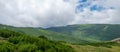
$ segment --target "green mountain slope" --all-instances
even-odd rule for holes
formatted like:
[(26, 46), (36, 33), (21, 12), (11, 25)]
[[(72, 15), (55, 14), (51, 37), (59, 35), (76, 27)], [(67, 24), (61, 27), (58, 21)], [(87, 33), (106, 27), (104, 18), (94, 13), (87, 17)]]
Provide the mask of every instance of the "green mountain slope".
[[(72, 25), (61, 27), (54, 27), (46, 29), (40, 28), (23, 27), (16, 27), (4, 25), (0, 25), (0, 52), (119, 52), (120, 48), (120, 43), (118, 42), (119, 40), (120, 34), (119, 36), (120, 32), (119, 33), (120, 29), (120, 25), (101, 24), (90, 24), (92, 25), (86, 24), (88, 25)], [(110, 41), (111, 40), (113, 39), (116, 41)], [(71, 43), (64, 43), (66, 42), (70, 42)], [(65, 41), (65, 42), (61, 42), (61, 41)], [(106, 41), (104, 42), (100, 42), (102, 41)], [(77, 42), (79, 44), (76, 44)], [(108, 41), (110, 42), (105, 42)], [(75, 44), (73, 44), (74, 42)]]
[(36, 37), (36, 36), (31, 35), (27, 35), (23, 33), (10, 30), (6, 29), (0, 29), (0, 52), (119, 52), (120, 48), (120, 44), (115, 42), (107, 42), (95, 43), (79, 44), (75, 44), (67, 43), (56, 41), (50, 40), (43, 36)]
[(84, 24), (82, 25), (72, 25), (60, 27), (53, 27), (45, 29), (41, 28), (24, 27), (16, 27), (4, 25), (0, 25), (0, 29), (7, 29), (16, 31), (24, 33), (28, 35), (40, 36), (43, 35), (49, 39), (51, 40), (62, 41), (73, 43), (81, 43), (94, 42), (109, 41), (113, 39), (118, 38), (120, 37), (119, 33), (120, 34), (119, 30), (120, 32), (120, 25), (116, 25), (104, 24)]
[(7, 29), (16, 31), (24, 33), (28, 35), (41, 36), (42, 35), (46, 37), (51, 40), (62, 41), (73, 43), (81, 43), (85, 42), (83, 43), (88, 42), (88, 41), (78, 38), (72, 37), (73, 36), (68, 36), (64, 34), (60, 33), (47, 30), (46, 30), (42, 28), (38, 28), (26, 27), (16, 27), (5, 25), (0, 25), (0, 29)]
[(61, 33), (66, 34), (69, 36), (73, 36), (74, 37), (83, 39), (93, 41), (98, 41), (96, 40), (103, 41), (108, 41), (113, 39), (118, 38), (120, 37), (120, 25), (114, 24), (115, 25), (109, 24), (83, 24), (81, 25), (72, 25), (61, 27), (54, 27), (46, 29), (49, 30)]
[(46, 38), (44, 37), (43, 39), (43, 36), (38, 37), (34, 36), (26, 35), (22, 33), (9, 30), (0, 30), (0, 38), (1, 36), (0, 43), (0, 52), (74, 52), (74, 51), (70, 46), (66, 45), (61, 42), (58, 42), (49, 40)]

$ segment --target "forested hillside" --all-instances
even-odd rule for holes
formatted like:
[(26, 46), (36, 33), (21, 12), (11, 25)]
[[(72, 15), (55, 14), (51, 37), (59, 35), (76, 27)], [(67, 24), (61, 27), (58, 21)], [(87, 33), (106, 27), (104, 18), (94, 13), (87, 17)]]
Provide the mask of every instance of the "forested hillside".
[(120, 25), (116, 24), (82, 24), (80, 25), (72, 25), (61, 27), (56, 27), (48, 28), (47, 30), (55, 31), (56, 32), (66, 34), (69, 36), (73, 36), (74, 37), (83, 39), (93, 41), (98, 41), (96, 40), (103, 41), (109, 41), (113, 39), (118, 38), (120, 37)]
[(51, 40), (59, 41), (63, 41), (71, 43), (81, 43), (94, 42), (109, 41), (114, 40), (112, 39), (118, 38), (120, 37), (119, 33), (120, 34), (119, 30), (120, 32), (120, 25), (116, 24), (113, 25), (109, 24), (82, 24), (80, 25), (72, 25), (60, 27), (53, 27), (45, 29), (43, 28), (41, 28), (37, 27), (39, 28), (25, 27), (16, 27), (4, 25), (0, 25), (0, 29), (6, 29), (13, 30), (19, 32), (24, 33), (28, 35), (38, 36), (42, 35), (46, 37)]
[(53, 41), (49, 40), (43, 36), (36, 37), (34, 36), (26, 35), (22, 33), (9, 30), (0, 30), (0, 52), (73, 52), (73, 49), (69, 46), (66, 45), (61, 42)]
[[(45, 29), (41, 28), (36, 28), (26, 27), (22, 28), (24, 27), (15, 27), (4, 25), (0, 25), (0, 52), (119, 52), (120, 48), (120, 43), (117, 42), (119, 41), (111, 41), (111, 39), (115, 39), (119, 37), (120, 36), (116, 34), (119, 34), (119, 25), (75, 25), (64, 27), (57, 27)], [(102, 38), (103, 36), (103, 40)]]
[(1, 29), (7, 29), (12, 30), (23, 33), (29, 35), (38, 36), (42, 35), (46, 37), (51, 40), (59, 41), (63, 41), (73, 43), (78, 43), (89, 42), (85, 40), (83, 40), (83, 39), (70, 36), (69, 36), (65, 34), (60, 33), (48, 30), (43, 29), (45, 28), (41, 28), (37, 27), (39, 28), (26, 27), (15, 27), (7, 25), (2, 25), (1, 23), (0, 28)]

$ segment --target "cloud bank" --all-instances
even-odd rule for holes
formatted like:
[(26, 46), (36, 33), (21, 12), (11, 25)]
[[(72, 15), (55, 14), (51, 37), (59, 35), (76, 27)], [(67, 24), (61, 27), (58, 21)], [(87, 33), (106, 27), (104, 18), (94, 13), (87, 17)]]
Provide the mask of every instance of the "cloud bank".
[(120, 24), (120, 20), (119, 16), (120, 16), (119, 14), (120, 10), (119, 4), (120, 0), (73, 0), (75, 1), (71, 0), (0, 0), (0, 24), (4, 24), (20, 27), (45, 27), (62, 26), (74, 24), (95, 24), (93, 23), (104, 24), (102, 23), (107, 24), (105, 23), (112, 24)]

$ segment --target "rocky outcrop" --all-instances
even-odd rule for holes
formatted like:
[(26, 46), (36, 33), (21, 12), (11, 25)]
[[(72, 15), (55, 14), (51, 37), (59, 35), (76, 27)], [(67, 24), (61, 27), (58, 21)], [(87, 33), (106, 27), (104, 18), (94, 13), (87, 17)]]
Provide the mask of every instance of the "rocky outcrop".
[(110, 41), (115, 42), (120, 43), (120, 38), (117, 38)]

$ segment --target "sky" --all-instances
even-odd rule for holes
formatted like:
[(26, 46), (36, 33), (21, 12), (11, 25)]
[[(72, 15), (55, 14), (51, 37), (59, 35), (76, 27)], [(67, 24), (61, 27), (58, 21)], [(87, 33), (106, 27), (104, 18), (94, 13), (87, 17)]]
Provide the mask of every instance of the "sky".
[(119, 4), (120, 0), (0, 0), (0, 24), (13, 25), (11, 26), (22, 27), (41, 27), (45, 28), (50, 27), (63, 26), (77, 24), (120, 24), (120, 5), (119, 7), (120, 3)]

